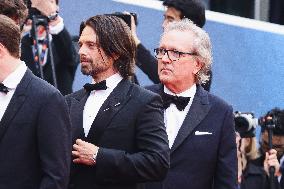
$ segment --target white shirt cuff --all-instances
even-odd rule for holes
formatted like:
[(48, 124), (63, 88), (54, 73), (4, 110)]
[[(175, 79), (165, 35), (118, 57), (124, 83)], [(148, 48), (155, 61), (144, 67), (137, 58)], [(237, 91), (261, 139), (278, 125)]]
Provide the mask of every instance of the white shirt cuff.
[(64, 26), (63, 17), (62, 19), (59, 15), (58, 17), (60, 17), (57, 19), (60, 19), (60, 22), (54, 26), (50, 26), (49, 28), (50, 34), (55, 35), (59, 34), (64, 28)]

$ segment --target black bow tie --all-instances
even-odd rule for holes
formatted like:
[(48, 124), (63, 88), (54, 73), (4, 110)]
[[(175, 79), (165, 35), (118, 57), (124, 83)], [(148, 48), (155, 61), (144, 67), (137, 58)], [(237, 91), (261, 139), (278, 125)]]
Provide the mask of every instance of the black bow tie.
[(98, 83), (93, 84), (87, 83), (84, 85), (84, 87), (86, 91), (90, 92), (94, 90), (106, 90), (107, 88), (106, 84), (106, 80), (104, 80)]
[(2, 92), (6, 94), (9, 92), (8, 87), (7, 87), (2, 83), (0, 83), (0, 92)]
[(174, 103), (179, 111), (183, 111), (189, 102), (190, 101), (190, 97), (183, 97), (179, 96), (181, 97), (171, 95), (163, 92), (162, 96), (164, 109), (167, 109), (169, 107), (171, 103)]

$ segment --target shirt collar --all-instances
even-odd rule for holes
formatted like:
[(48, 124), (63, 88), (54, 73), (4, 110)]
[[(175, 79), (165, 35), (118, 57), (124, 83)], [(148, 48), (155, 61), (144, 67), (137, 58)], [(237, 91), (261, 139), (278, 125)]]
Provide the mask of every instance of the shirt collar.
[[(117, 73), (111, 76), (106, 79), (106, 84), (107, 88), (114, 89), (123, 78), (119, 73)], [(93, 79), (92, 83), (96, 83)]]
[(23, 77), (27, 69), (27, 67), (23, 61), (21, 61), (20, 65), (17, 67), (15, 71), (14, 71), (10, 74), (4, 79), (3, 84), (10, 89), (16, 89), (17, 85), (19, 84)]
[(189, 97), (193, 98), (196, 92), (197, 86), (196, 88), (196, 84), (194, 84), (194, 85), (190, 87), (190, 88), (186, 90), (181, 93), (176, 94), (172, 92), (165, 86), (164, 87), (164, 92), (168, 94), (176, 96)]

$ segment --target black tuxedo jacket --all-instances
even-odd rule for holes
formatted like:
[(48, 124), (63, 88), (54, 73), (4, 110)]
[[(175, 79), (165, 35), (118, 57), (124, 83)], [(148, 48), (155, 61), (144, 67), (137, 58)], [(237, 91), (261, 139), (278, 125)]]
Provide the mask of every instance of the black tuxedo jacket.
[[(147, 189), (186, 189), (190, 188), (195, 189), (236, 189), (237, 175), (237, 153), (236, 148), (234, 126), (232, 108), (219, 98), (210, 94), (201, 87), (197, 85), (197, 90), (190, 108), (181, 127), (170, 151), (171, 166), (166, 178), (163, 182), (157, 183), (151, 183), (147, 185)], [(161, 94), (163, 90), (163, 85), (159, 84), (148, 87), (151, 91)], [(207, 132), (212, 134), (202, 134), (202, 132)]]
[[(58, 90), (64, 95), (70, 94), (72, 91), (72, 86), (78, 62), (76, 63), (77, 53), (73, 44), (70, 36), (65, 27), (61, 32), (56, 35), (52, 35), (52, 41), (51, 43), (54, 61), (56, 79), (57, 77)], [(36, 76), (40, 77), (40, 73), (36, 66), (34, 62), (32, 46), (33, 42), (33, 38), (29, 35), (25, 35), (21, 41), (21, 58)], [(44, 79), (53, 85), (54, 83), (52, 76), (51, 60), (50, 53), (48, 53), (46, 65), (43, 67)]]
[(71, 126), (69, 118), (67, 105), (59, 91), (44, 81), (33, 75), (28, 69), (18, 86), (0, 122), (0, 189), (66, 189), (69, 178), (71, 146)]
[(144, 188), (144, 184), (137, 184), (141, 182), (160, 180), (164, 178), (169, 167), (169, 150), (167, 137), (164, 125), (161, 98), (157, 95), (138, 86), (127, 80), (122, 80), (102, 105), (92, 125), (87, 137), (84, 137), (83, 124), (83, 112), (84, 106), (89, 95), (89, 93), (82, 89), (66, 97), (69, 106), (73, 132), (73, 140), (80, 138), (86, 141), (94, 144), (100, 147), (97, 157), (95, 166), (73, 165), (70, 188), (79, 189), (127, 189)]

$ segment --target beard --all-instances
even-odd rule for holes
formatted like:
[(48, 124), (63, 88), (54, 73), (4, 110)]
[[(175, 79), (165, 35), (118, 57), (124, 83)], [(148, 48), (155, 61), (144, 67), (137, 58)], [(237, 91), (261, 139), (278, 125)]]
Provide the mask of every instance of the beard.
[(92, 76), (94, 79), (96, 76), (96, 75), (104, 72), (109, 69), (109, 66), (111, 65), (107, 65), (104, 61), (97, 61), (95, 62), (91, 59), (85, 58), (81, 58), (81, 71), (83, 75)]
[(93, 60), (84, 56), (82, 56), (81, 58), (80, 56), (81, 71), (83, 75), (87, 75), (88, 76), (92, 74)]
[(101, 63), (98, 63), (94, 64), (94, 61), (91, 59), (83, 58), (85, 59), (81, 59), (81, 71), (83, 75), (92, 76), (93, 76), (100, 72), (101, 69), (100, 69), (98, 65)]
[(92, 70), (94, 69), (90, 69), (90, 68), (92, 64), (91, 62), (87, 65), (85, 65), (81, 64), (81, 71), (83, 75), (88, 75), (86, 76), (93, 75), (92, 71), (93, 72)]

